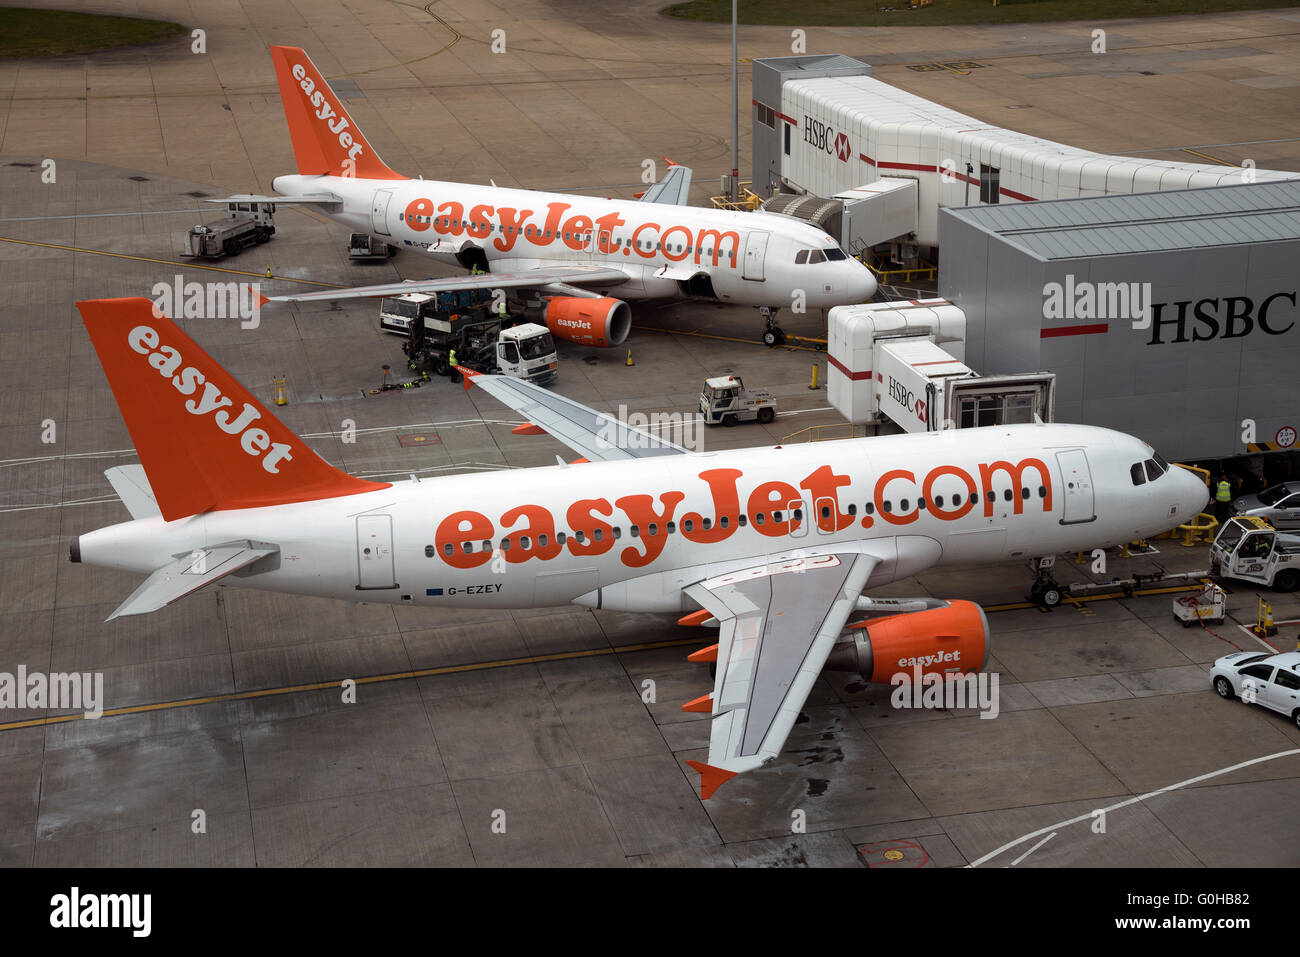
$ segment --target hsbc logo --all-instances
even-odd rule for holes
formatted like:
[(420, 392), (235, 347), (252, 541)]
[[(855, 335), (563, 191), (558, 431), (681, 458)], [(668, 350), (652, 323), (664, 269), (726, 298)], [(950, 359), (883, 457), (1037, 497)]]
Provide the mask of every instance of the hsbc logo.
[(834, 128), (805, 114), (804, 119), (804, 141), (815, 148), (829, 155), (836, 155), (841, 162), (847, 162), (851, 155), (851, 146), (846, 133), (836, 132)]
[(921, 423), (927, 423), (928, 412), (926, 402), (917, 396), (903, 383), (897, 380), (891, 375), (889, 379), (889, 394), (891, 398), (909, 412), (913, 412)]

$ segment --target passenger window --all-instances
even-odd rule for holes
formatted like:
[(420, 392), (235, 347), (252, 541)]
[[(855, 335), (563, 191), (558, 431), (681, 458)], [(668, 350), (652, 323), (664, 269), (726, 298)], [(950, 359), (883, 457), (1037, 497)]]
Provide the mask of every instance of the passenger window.
[(562, 546), (566, 543), (567, 539), (567, 533), (560, 531), (556, 533), (556, 540), (557, 544)]
[(774, 522), (779, 523), (783, 521), (783, 512), (779, 510), (772, 512), (772, 517)]
[(748, 520), (746, 515), (742, 513), (738, 515), (737, 520), (739, 527), (747, 527)]
[(648, 525), (647, 534), (651, 537), (656, 537), (658, 534), (658, 528), (657, 523), (651, 523)]
[(639, 525), (634, 524), (629, 527), (629, 532), (631, 537), (635, 538), (640, 537), (640, 530)]
[(801, 250), (796, 253), (795, 260), (796, 264), (807, 264), (809, 250)]
[(539, 533), (537, 539), (539, 548), (546, 548), (548, 543), (548, 536), (544, 533)]
[(694, 525), (693, 520), (687, 519), (683, 521), (682, 526), (684, 532), (690, 532), (694, 530)]
[(857, 514), (857, 507), (855, 503), (850, 503), (847, 507), (847, 514), (852, 516)]
[(531, 541), (529, 536), (520, 536), (519, 542), (521, 549), (526, 550), (530, 548)]
[(583, 531), (577, 530), (574, 534), (575, 541), (581, 544), (585, 542), (585, 536)]
[(759, 527), (765, 523), (765, 514), (761, 512), (757, 512), (754, 517), (754, 524)]
[(1013, 497), (1011, 489), (1007, 488), (1009, 489), (1004, 490), (1004, 501), (1012, 501)]
[(427, 545), (424, 552), (427, 557), (432, 558), (436, 553), (435, 549), (433, 545)]
[(892, 513), (892, 503), (887, 500), (882, 503), (882, 508), (883, 512), (888, 513)]
[(908, 502), (909, 500), (905, 498), (900, 501), (900, 508), (903, 513), (908, 512)]
[(1021, 494), (1022, 500), (1028, 500), (1031, 493), (1029, 487), (1023, 487), (1021, 490)]
[(703, 517), (701, 525), (703, 530), (706, 531), (710, 530), (712, 524), (712, 520), (707, 517)]
[(870, 515), (874, 514), (875, 508), (873, 503), (867, 502), (864, 506), (864, 512), (866, 515)]
[(719, 518), (719, 523), (721, 527), (725, 529), (730, 526), (730, 520), (729, 516), (724, 515)]
[(598, 542), (603, 540), (603, 530), (597, 527), (593, 532), (593, 540)]
[(670, 521), (666, 523), (666, 531), (668, 534), (672, 534), (676, 532), (676, 526), (675, 522)]

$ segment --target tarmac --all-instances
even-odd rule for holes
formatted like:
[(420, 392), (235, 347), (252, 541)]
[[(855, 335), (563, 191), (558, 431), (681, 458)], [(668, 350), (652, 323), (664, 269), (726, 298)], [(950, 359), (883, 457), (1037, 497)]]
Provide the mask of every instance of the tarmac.
[[(0, 710), (0, 863), (10, 866), (202, 865), (643, 866), (1293, 866), (1300, 862), (1300, 729), (1282, 715), (1221, 700), (1209, 687), (1209, 663), (1234, 647), (1267, 650), (1241, 628), (1256, 617), (1256, 590), (1233, 584), (1226, 624), (1184, 629), (1170, 611), (1179, 590), (1105, 596), (1041, 611), (1024, 601), (1032, 575), (1020, 564), (931, 570), (874, 594), (973, 599), (988, 609), (1001, 712), (891, 708), (890, 689), (829, 672), (819, 680), (778, 762), (698, 799), (698, 777), (683, 762), (705, 756), (708, 719), (679, 708), (712, 688), (707, 669), (684, 658), (712, 637), (663, 617), (561, 608), (456, 613), (210, 588), (149, 616), (103, 621), (138, 583), (133, 576), (67, 562), (74, 536), (128, 517), (101, 473), (136, 456), (73, 305), (78, 299), (151, 294), (156, 282), (258, 281), (265, 293), (444, 273), (408, 251), (383, 264), (349, 264), (344, 230), (309, 212), (281, 210), (271, 243), (211, 264), (178, 259), (184, 230), (221, 212), (200, 200), (258, 188), (294, 166), (265, 45), (302, 44), (339, 90), (387, 163), (410, 174), (631, 196), (645, 159), (666, 156), (696, 168), (696, 203), (728, 166), (728, 29), (660, 18), (652, 4), (433, 4), (373, 3), (349, 7), (309, 2), (235, 7), (205, 25), (207, 54), (191, 54), (188, 41), (102, 55), (0, 63), (0, 670), (103, 672), (107, 713), (96, 721), (44, 709)], [(1106, 23), (1110, 55), (1084, 57), (1093, 25), (808, 31), (808, 50), (850, 53), (878, 65), (877, 76), (986, 120), (1091, 148), (1165, 157), (1192, 150), (1226, 162), (1300, 170), (1300, 10)], [(266, 306), (255, 330), (222, 320), (186, 320), (186, 331), (267, 404), (284, 374), (290, 401), (276, 413), (329, 461), (363, 477), (398, 478), (549, 464), (568, 451), (548, 437), (512, 435), (519, 418), (484, 395), (437, 378), (419, 388), (372, 394), (384, 375), (407, 379), (397, 337), (378, 331), (373, 304)], [(809, 380), (826, 358), (809, 344), (765, 349), (753, 310), (691, 304), (637, 307), (631, 354), (561, 344), (558, 392), (606, 411), (690, 412), (704, 377), (732, 372), (778, 395), (778, 420), (704, 433), (708, 449), (797, 441), (843, 421)], [(1161, 539), (1156, 555), (1109, 559), (1105, 575), (1060, 555), (1056, 575), (1063, 584), (1206, 567), (1206, 549)], [(788, 28), (742, 28), (743, 58), (788, 52)], [(1288, 651), (1300, 632), (1300, 598), (1265, 591), (1283, 628), (1273, 644)], [(132, 12), (189, 21), (191, 6), (142, 1)], [(825, 323), (817, 314), (782, 318), (786, 331), (816, 339)], [(490, 53), (492, 29), (506, 30), (507, 54)], [(910, 66), (968, 60), (984, 66), (914, 70)], [(43, 159), (55, 160), (55, 182), (42, 182)]]

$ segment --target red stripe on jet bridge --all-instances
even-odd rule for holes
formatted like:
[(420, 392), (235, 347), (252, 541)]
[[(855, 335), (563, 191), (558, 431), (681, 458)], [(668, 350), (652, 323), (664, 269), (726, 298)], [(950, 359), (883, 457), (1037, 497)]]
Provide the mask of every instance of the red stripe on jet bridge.
[(1081, 335), (1099, 334), (1108, 332), (1108, 323), (1095, 324), (1041, 329), (1040, 338), (1050, 338)]
[(774, 114), (776, 118), (780, 119), (789, 124), (796, 127), (798, 126), (798, 122), (794, 119), (780, 112), (774, 111)]
[(1000, 187), (1001, 194), (1020, 201), (1027, 202), (1034, 202), (1037, 200), (1034, 197), (1008, 189), (1004, 187)]
[(865, 154), (859, 153), (859, 158), (864, 161), (870, 165), (875, 166), (877, 165), (875, 160)]
[(828, 355), (828, 362), (843, 374), (853, 381), (870, 380), (872, 375), (870, 370), (863, 372), (853, 372), (832, 356)]
[(936, 172), (938, 167), (931, 165), (926, 165), (906, 163), (881, 161), (878, 165), (878, 168), (900, 169), (913, 171), (930, 172)]

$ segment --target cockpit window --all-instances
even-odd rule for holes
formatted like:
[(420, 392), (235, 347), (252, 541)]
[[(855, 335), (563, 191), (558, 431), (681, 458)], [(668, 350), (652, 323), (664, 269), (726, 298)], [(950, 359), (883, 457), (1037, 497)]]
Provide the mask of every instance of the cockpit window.
[(1169, 464), (1157, 451), (1154, 455), (1154, 460), (1161, 470), (1162, 474), (1170, 468)]
[(1134, 486), (1139, 486), (1145, 483), (1145, 478), (1142, 463), (1135, 463), (1130, 470), (1131, 479)]
[(828, 261), (837, 261), (847, 259), (846, 255), (842, 249), (836, 248), (827, 248), (824, 252)]
[(819, 250), (813, 250), (809, 252), (808, 263), (813, 264), (824, 262), (826, 258), (824, 254)]
[(1154, 459), (1147, 459), (1144, 464), (1148, 481), (1154, 481), (1162, 474), (1155, 462)]
[(797, 264), (806, 264), (808, 257), (809, 250), (801, 250), (796, 253), (795, 262)]

